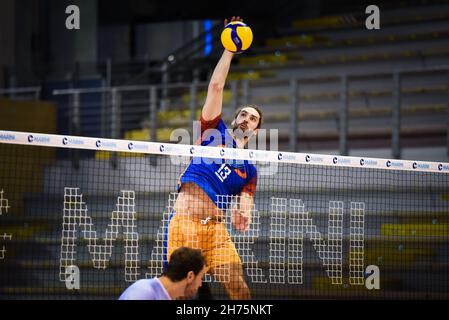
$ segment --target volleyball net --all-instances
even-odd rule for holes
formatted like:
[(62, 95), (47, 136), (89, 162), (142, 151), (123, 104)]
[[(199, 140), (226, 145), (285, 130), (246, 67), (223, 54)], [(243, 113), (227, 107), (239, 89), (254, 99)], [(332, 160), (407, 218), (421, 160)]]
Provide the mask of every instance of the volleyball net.
[[(179, 227), (170, 229), (171, 240), (178, 238), (179, 244), (202, 248), (214, 270), (205, 277), (214, 299), (228, 299), (223, 283), (233, 282), (229, 265), (235, 260), (229, 252), (218, 248), (229, 236), (236, 249), (253, 299), (357, 298), (364, 299), (448, 299), (449, 288), (449, 163), (353, 157), (227, 148), (4, 131), (0, 131), (0, 299), (116, 299), (135, 280), (160, 276), (167, 256), (167, 235), (175, 213)], [(180, 197), (177, 186), (179, 178), (191, 161), (204, 161), (208, 159), (217, 163), (217, 176), (223, 179), (233, 170), (237, 170), (246, 161), (255, 165), (258, 173), (253, 203), (249, 209), (251, 220), (246, 229), (236, 228), (233, 211), (241, 202), (240, 196), (216, 195), (215, 199), (206, 199), (200, 194), (196, 197)]]

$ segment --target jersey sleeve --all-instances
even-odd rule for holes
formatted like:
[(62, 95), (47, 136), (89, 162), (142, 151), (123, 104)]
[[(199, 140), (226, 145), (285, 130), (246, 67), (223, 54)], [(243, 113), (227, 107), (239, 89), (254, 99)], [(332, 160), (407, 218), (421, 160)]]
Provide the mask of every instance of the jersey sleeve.
[(205, 120), (202, 115), (200, 116), (201, 130), (201, 134), (203, 134), (205, 130), (214, 128), (218, 128), (217, 127), (221, 119), (221, 114), (211, 120)]
[(250, 196), (254, 196), (255, 190), (256, 192), (257, 180), (257, 172), (258, 171), (254, 170), (254, 174), (244, 186), (242, 189), (242, 192), (244, 192), (250, 195)]
[(201, 114), (200, 119), (200, 129), (201, 131), (200, 136), (195, 143), (195, 144), (200, 145), (203, 140), (204, 140), (204, 136), (203, 135), (205, 131), (209, 129), (213, 129), (218, 127), (221, 119), (221, 114), (219, 115), (213, 119), (209, 120), (205, 120)]

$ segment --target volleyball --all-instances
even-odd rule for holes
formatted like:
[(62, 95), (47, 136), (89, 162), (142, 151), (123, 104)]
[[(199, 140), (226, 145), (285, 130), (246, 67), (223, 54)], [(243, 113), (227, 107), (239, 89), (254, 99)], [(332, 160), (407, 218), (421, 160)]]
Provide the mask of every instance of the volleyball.
[(232, 21), (226, 25), (221, 34), (221, 41), (225, 49), (231, 52), (236, 53), (240, 53), (246, 50), (250, 47), (253, 40), (253, 34), (251, 28), (244, 23), (239, 21)]

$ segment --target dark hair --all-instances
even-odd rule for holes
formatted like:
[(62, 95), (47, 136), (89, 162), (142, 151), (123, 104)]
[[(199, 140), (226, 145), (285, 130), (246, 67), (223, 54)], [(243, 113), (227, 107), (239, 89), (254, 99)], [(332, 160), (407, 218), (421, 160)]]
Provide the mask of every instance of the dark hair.
[(195, 249), (188, 247), (181, 247), (172, 252), (170, 257), (168, 265), (164, 269), (163, 275), (168, 277), (172, 281), (176, 282), (184, 279), (191, 270), (197, 276), (206, 264), (204, 256), (202, 254), (200, 249)]
[(258, 125), (257, 125), (256, 129), (258, 129), (261, 127), (263, 120), (263, 116), (262, 112), (258, 106), (250, 104), (251, 105), (246, 105), (241, 107), (237, 109), (234, 115), (234, 120), (236, 119), (239, 114), (244, 108), (249, 107), (253, 108), (258, 112), (260, 116)]

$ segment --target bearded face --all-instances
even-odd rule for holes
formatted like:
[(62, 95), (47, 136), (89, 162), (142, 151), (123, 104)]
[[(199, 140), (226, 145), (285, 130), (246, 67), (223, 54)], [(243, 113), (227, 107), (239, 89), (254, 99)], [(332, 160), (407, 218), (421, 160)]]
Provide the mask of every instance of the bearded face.
[(260, 116), (258, 112), (254, 108), (249, 107), (243, 108), (234, 120), (232, 124), (233, 128), (233, 132), (236, 137), (240, 139), (248, 139), (252, 136), (257, 132), (257, 127), (260, 120)]

